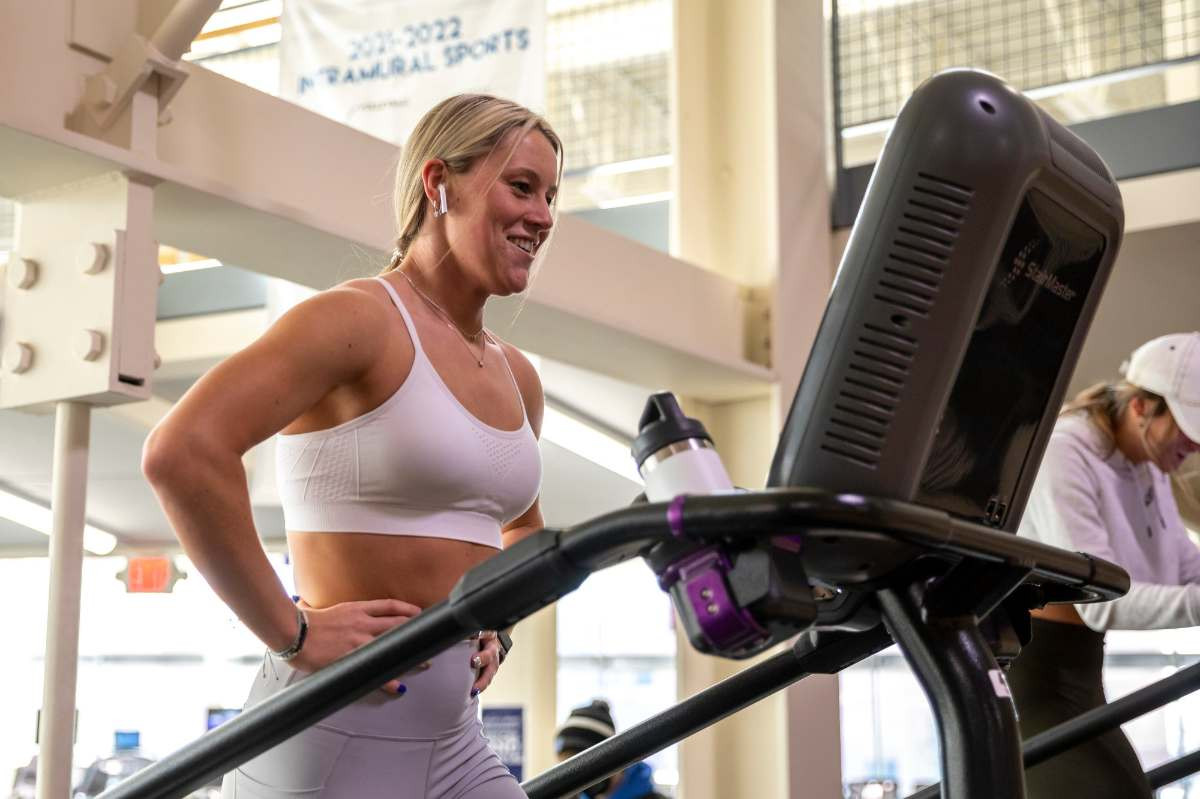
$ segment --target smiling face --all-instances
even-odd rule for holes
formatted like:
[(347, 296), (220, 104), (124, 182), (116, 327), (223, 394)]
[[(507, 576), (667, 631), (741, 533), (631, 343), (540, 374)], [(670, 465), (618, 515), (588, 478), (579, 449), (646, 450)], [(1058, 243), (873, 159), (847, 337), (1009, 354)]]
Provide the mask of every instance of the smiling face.
[(446, 218), (446, 237), (453, 251), (453, 256), (464, 276), (487, 294), (503, 296), (524, 291), (528, 284), (534, 259), (554, 223), (551, 208), (556, 191), (558, 160), (551, 142), (536, 129), (528, 132), (515, 130), (506, 135), (488, 156), (475, 162), (466, 172), (451, 176), (447, 186), (449, 212)]

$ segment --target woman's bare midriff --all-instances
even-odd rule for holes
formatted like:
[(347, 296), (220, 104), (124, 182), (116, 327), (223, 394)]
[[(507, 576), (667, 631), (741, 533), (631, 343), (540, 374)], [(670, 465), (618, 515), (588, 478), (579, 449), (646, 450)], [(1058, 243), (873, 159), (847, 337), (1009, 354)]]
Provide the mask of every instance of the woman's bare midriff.
[(305, 602), (318, 609), (343, 602), (389, 598), (402, 600), (426, 608), (446, 598), (455, 584), (464, 573), (498, 552), (496, 548), (465, 541), (417, 536), (358, 533), (289, 532), (288, 537), (297, 589)]

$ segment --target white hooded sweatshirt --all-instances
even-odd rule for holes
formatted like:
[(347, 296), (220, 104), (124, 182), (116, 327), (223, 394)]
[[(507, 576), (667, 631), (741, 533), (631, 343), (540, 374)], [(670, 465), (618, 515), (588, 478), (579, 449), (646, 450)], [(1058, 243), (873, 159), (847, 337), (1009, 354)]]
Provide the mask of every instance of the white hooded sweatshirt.
[(1082, 412), (1060, 417), (1053, 432), (1017, 534), (1065, 549), (1083, 552), (1118, 564), (1130, 574), (1132, 585), (1127, 595), (1112, 602), (1075, 605), (1085, 624), (1093, 630), (1175, 628), (1200, 625), (1200, 549), (1190, 539), (1180, 519), (1167, 476), (1152, 463), (1132, 464)]

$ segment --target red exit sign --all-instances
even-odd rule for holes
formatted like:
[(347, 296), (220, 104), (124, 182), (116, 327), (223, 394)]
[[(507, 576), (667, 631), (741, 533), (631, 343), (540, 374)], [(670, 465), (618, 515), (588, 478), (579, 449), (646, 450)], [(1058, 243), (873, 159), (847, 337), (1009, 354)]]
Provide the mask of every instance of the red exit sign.
[(126, 585), (127, 593), (170, 593), (177, 581), (186, 577), (185, 573), (176, 568), (173, 558), (169, 556), (140, 556), (127, 558), (127, 568), (116, 576)]

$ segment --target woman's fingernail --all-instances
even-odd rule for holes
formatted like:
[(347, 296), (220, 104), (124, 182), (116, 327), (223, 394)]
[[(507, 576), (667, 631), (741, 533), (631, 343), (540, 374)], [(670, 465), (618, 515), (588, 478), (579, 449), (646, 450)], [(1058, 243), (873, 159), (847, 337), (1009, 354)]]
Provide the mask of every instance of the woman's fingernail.
[(297, 595), (293, 595), (292, 594), (291, 599), (294, 603), (300, 601), (300, 597)]
[(472, 698), (476, 697), (480, 692), (478, 688), (472, 688), (470, 694)]
[(396, 689), (396, 693), (399, 695), (404, 695), (407, 690), (406, 684), (399, 684)]

